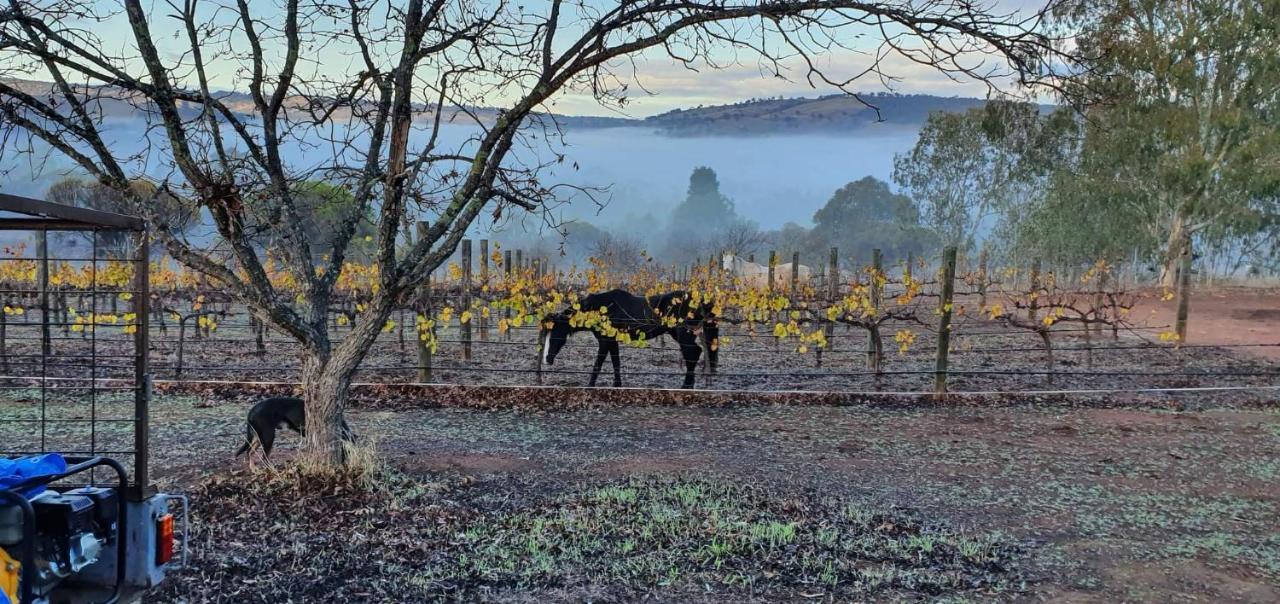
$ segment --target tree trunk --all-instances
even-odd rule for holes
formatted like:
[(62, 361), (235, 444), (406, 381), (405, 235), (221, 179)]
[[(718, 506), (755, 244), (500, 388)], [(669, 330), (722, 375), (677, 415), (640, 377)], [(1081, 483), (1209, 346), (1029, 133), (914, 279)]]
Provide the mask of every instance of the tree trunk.
[(303, 398), (305, 403), (306, 427), (304, 453), (306, 461), (317, 467), (332, 467), (344, 465), (346, 459), (341, 428), (355, 366), (359, 363), (348, 358), (339, 358), (327, 351), (314, 350), (306, 353), (302, 375)]
[(1162, 270), (1160, 282), (1161, 286), (1166, 289), (1172, 289), (1176, 287), (1177, 271), (1183, 247), (1189, 243), (1190, 233), (1187, 229), (1186, 219), (1180, 211), (1175, 217), (1171, 225), (1166, 245), (1162, 266)]
[(346, 433), (344, 415), (350, 396), (350, 387), (360, 364), (377, 338), (392, 311), (392, 301), (395, 296), (385, 294), (370, 303), (370, 308), (356, 319), (350, 334), (336, 347), (331, 347), (327, 341), (309, 347), (304, 353), (302, 377), (303, 397), (305, 403), (306, 427), (304, 459), (315, 467), (336, 467), (346, 464), (345, 439), (352, 435)]

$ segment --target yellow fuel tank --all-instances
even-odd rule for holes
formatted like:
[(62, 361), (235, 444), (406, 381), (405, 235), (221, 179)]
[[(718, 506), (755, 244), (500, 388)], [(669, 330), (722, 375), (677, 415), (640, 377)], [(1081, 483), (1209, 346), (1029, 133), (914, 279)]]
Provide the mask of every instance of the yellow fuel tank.
[(7, 596), (7, 602), (18, 603), (18, 594), (19, 580), (21, 572), (21, 564), (8, 555), (6, 549), (0, 548), (0, 592)]

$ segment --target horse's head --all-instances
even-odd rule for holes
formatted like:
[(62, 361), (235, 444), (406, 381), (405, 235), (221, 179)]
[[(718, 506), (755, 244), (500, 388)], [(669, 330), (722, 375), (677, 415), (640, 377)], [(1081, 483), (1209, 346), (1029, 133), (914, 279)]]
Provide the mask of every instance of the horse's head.
[(571, 331), (569, 316), (570, 310), (562, 313), (550, 313), (543, 318), (541, 323), (540, 338), (542, 342), (542, 359), (545, 364), (552, 365), (556, 356), (564, 346)]
[(728, 252), (724, 252), (721, 257), (721, 270), (733, 273), (736, 270), (738, 259), (735, 254)]

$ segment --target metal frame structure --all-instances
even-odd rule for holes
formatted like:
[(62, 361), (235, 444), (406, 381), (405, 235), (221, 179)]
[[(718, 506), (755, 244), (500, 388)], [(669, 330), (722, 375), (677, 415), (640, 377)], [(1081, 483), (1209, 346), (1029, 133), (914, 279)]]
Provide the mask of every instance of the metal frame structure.
[[(149, 472), (149, 410), (151, 377), (148, 356), (149, 298), (149, 248), (145, 222), (139, 218), (0, 193), (0, 232), (28, 231), (35, 235), (35, 256), (11, 254), (0, 258), (0, 262), (22, 262), (35, 265), (35, 289), (0, 288), (6, 310), (12, 298), (39, 301), (29, 306), (39, 314), (38, 324), (24, 311), (21, 323), (8, 323), (8, 316), (0, 316), (0, 390), (31, 397), (30, 391), (39, 388), (40, 417), (15, 418), (0, 412), (0, 431), (21, 434), (22, 426), (35, 424), (39, 430), (39, 446), (15, 447), (9, 438), (0, 438), (0, 456), (55, 452), (80, 457), (130, 457), (127, 497), (137, 502), (153, 494)], [(85, 257), (60, 257), (49, 254), (50, 233), (75, 232), (88, 235), (93, 250)], [(71, 289), (49, 282), (53, 263), (78, 264), (88, 269), (89, 281), (86, 288)], [(88, 417), (48, 417), (50, 393), (83, 404), (82, 393), (88, 400)], [(101, 266), (123, 263), (132, 265), (132, 278), (126, 289), (105, 287), (99, 278)], [(109, 297), (113, 306), (126, 299), (134, 320), (123, 326), (116, 323), (114, 310), (111, 325), (99, 325), (101, 298)], [(131, 254), (125, 258), (103, 257), (99, 243), (105, 233), (125, 233), (129, 237)], [(121, 417), (100, 417), (100, 400), (132, 392), (132, 413)], [(132, 425), (132, 439), (128, 448), (100, 443), (99, 430), (121, 425)], [(48, 431), (75, 437), (84, 432), (87, 423), (88, 442), (76, 441), (76, 450), (50, 450)], [(7, 330), (38, 328), (38, 346), (12, 346), (6, 340)], [(71, 297), (90, 300), (87, 321), (65, 302)], [(99, 330), (132, 326), (132, 338), (127, 330), (110, 338), (100, 338)], [(63, 301), (61, 308), (52, 307), (51, 295)], [(28, 433), (29, 442), (34, 445), (35, 433)], [(100, 345), (108, 345), (108, 352), (101, 354)], [(74, 326), (67, 314), (75, 315)]]

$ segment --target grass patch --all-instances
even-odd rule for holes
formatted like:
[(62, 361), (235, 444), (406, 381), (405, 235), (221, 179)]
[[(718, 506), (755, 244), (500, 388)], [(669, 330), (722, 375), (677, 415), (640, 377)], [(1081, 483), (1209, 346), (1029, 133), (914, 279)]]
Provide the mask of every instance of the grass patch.
[(901, 590), (932, 594), (983, 587), (1006, 590), (1014, 549), (998, 535), (978, 536), (928, 528), (913, 514), (900, 510), (871, 510), (860, 504), (831, 499), (778, 499), (761, 490), (734, 484), (704, 480), (636, 478), (624, 482), (575, 490), (532, 509), (500, 512), (466, 531), (450, 551), (440, 578), (458, 586), (511, 585), (522, 589), (580, 584), (600, 580), (636, 588), (678, 584), (735, 590), (818, 589), (851, 594)]
[[(808, 494), (779, 496), (759, 487), (709, 478), (636, 478), (559, 487), (535, 498), (513, 483), (425, 484), (384, 471), (378, 489), (366, 489), (367, 476), (304, 490), (292, 479), (240, 485), (223, 477), (206, 484), (196, 496), (216, 516), (197, 523), (196, 572), (180, 574), (164, 586), (162, 596), (200, 601), (205, 593), (234, 594), (253, 576), (253, 589), (241, 593), (252, 601), (342, 596), (417, 600), (459, 597), (468, 599), (537, 594), (572, 599), (627, 599), (651, 595), (666, 600), (684, 595), (827, 596), (839, 599), (897, 596), (988, 594), (1021, 588), (1017, 545), (1001, 534), (968, 534), (934, 526), (912, 511)], [(225, 536), (254, 534), (259, 525), (285, 542), (258, 549)]]

